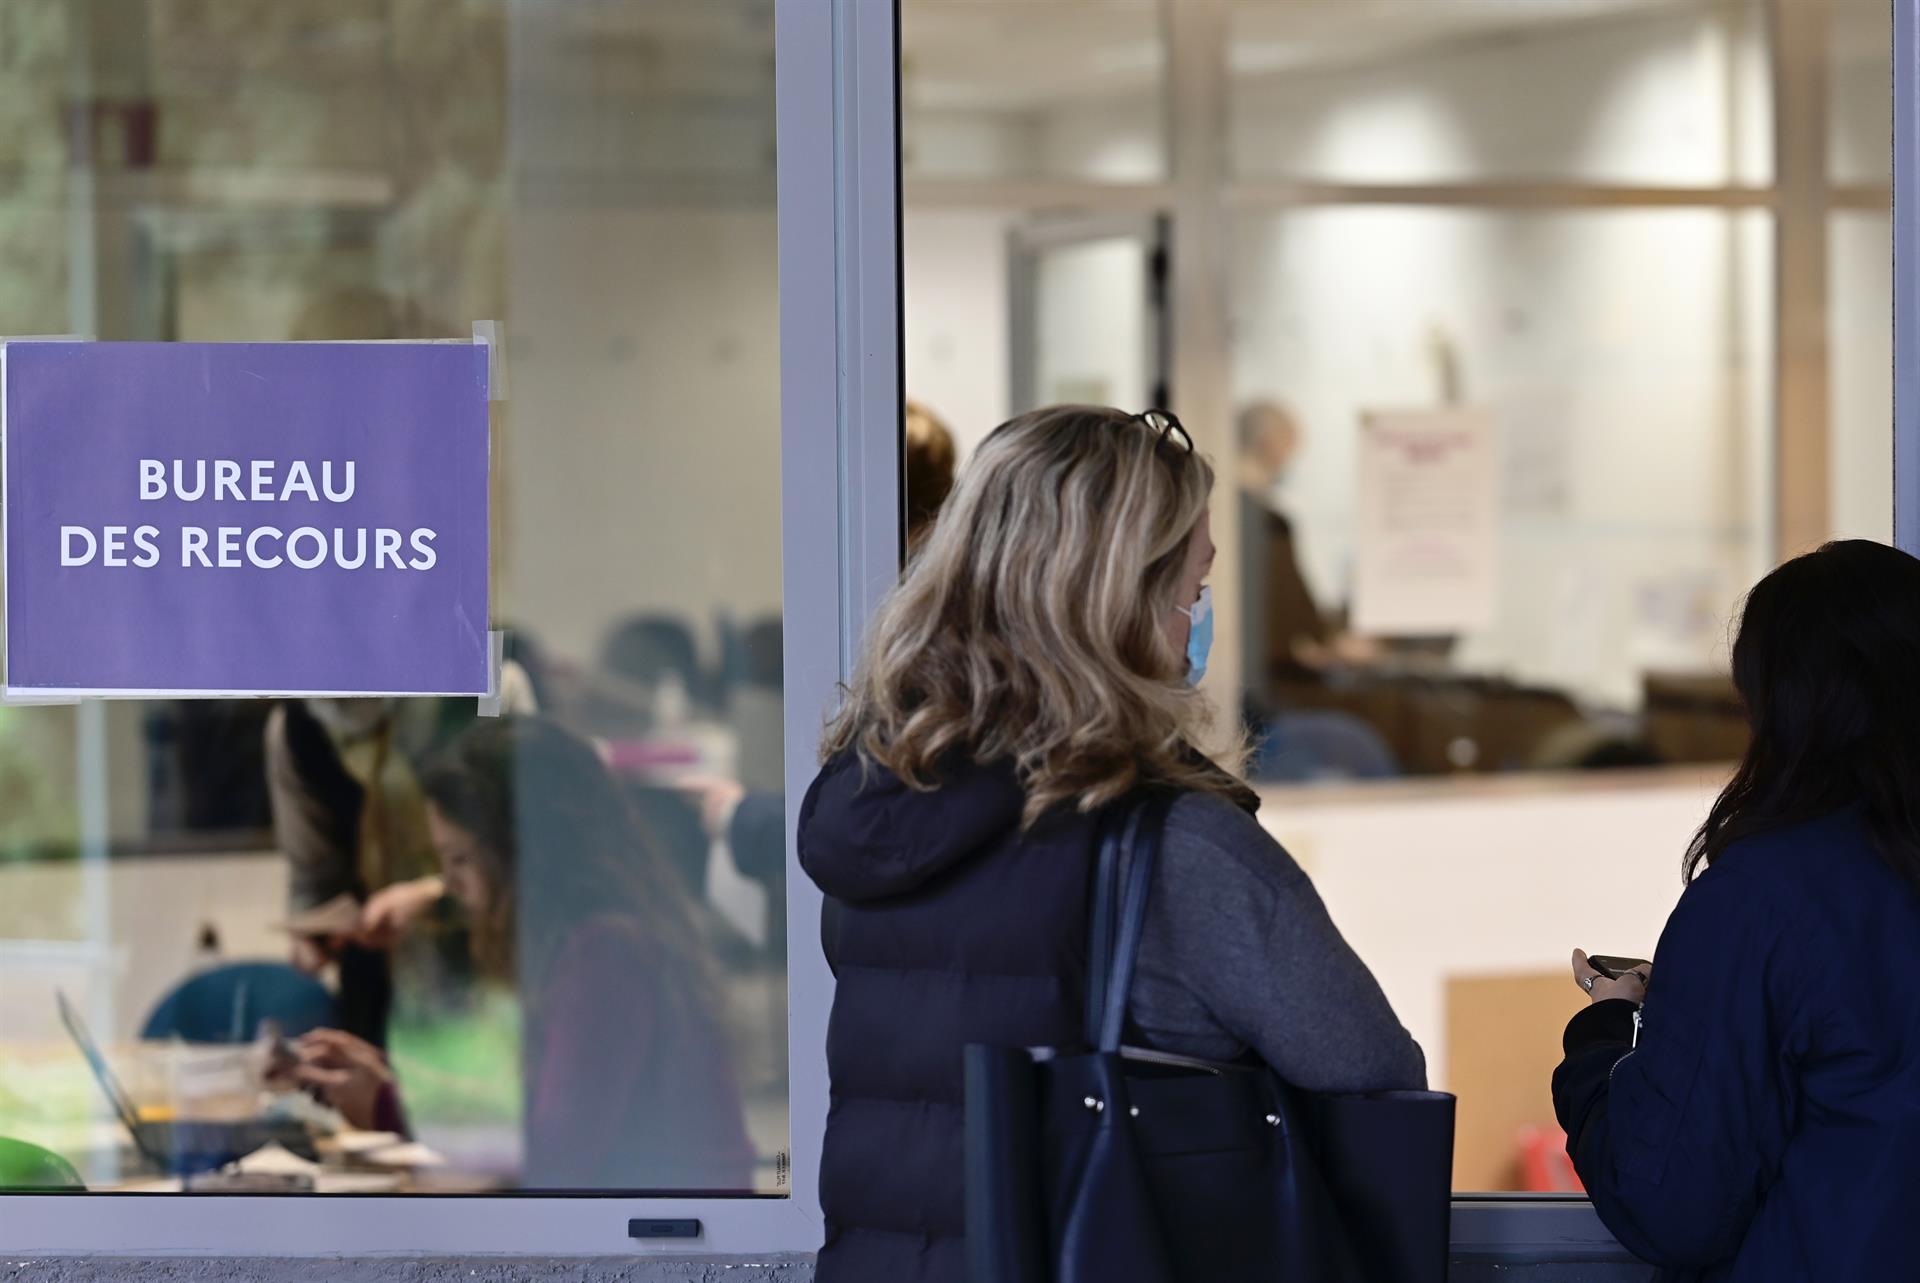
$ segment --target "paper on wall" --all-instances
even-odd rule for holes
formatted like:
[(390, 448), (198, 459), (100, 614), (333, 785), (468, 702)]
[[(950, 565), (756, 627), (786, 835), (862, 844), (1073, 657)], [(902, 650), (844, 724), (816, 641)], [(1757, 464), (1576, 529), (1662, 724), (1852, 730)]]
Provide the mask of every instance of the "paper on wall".
[(1497, 588), (1498, 462), (1491, 416), (1479, 409), (1454, 409), (1362, 414), (1355, 541), (1354, 626), (1359, 633), (1380, 636), (1443, 635), (1486, 628), (1494, 622)]

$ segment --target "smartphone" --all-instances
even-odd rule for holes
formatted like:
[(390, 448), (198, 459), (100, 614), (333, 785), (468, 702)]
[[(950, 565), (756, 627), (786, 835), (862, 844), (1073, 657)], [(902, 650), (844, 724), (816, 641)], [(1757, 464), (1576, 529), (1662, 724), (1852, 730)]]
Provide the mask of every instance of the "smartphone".
[(1589, 955), (1588, 964), (1608, 979), (1618, 979), (1628, 972), (1643, 968), (1650, 968), (1651, 964), (1648, 960), (1622, 956), (1596, 955)]

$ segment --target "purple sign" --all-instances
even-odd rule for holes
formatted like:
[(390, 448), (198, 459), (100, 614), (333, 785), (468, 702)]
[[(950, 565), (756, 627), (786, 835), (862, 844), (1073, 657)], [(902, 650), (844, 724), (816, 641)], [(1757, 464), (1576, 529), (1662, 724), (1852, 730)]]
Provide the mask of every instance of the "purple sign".
[(4, 348), (5, 683), (10, 692), (32, 694), (485, 694), (489, 687), (488, 349), (467, 343), (136, 344), (63, 342), (12, 342)]

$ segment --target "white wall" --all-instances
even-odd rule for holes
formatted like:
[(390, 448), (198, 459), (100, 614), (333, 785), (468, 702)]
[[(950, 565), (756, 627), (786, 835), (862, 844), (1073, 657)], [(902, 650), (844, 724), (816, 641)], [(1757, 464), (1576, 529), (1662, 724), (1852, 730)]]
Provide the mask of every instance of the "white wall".
[(1007, 250), (1014, 215), (992, 210), (910, 210), (905, 214), (903, 231), (904, 289), (903, 315), (906, 395), (927, 405), (952, 428), (963, 457), (1010, 413), (1010, 355)]
[(1830, 176), (1837, 183), (1890, 182), (1891, 175), (1892, 80), (1890, 62), (1892, 43), (1892, 7), (1881, 0), (1830, 0), (1833, 15), (1829, 64), (1831, 116), (1829, 122)]
[(511, 241), (510, 402), (507, 409), (504, 617), (529, 625), (549, 645), (579, 656), (595, 654), (610, 623), (638, 610), (670, 611), (702, 624), (722, 605), (742, 617), (777, 609), (781, 597), (776, 224), (772, 209), (582, 207), (524, 207), (515, 213)]
[(510, 5), (505, 234), (494, 261), (504, 261), (510, 399), (501, 458), (501, 617), (530, 629), (555, 650), (590, 659), (612, 623), (637, 611), (669, 611), (703, 628), (720, 606), (742, 619), (777, 609), (780, 601), (780, 416), (771, 5), (709, 15), (625, 13), (626, 6)]
[(1545, 27), (1535, 32), (1457, 40), (1360, 67), (1297, 70), (1236, 79), (1231, 149), (1238, 173), (1406, 183), (1556, 178), (1609, 182), (1695, 184), (1766, 180), (1771, 168), (1761, 7), (1647, 14)]
[(1028, 174), (1038, 168), (1035, 121), (1025, 113), (985, 113), (930, 110), (908, 105), (902, 123), (902, 167), (907, 176), (947, 179), (989, 179)]
[(1119, 101), (1099, 100), (1066, 108), (957, 111), (923, 108), (909, 102), (903, 123), (903, 168), (910, 179), (971, 180), (1043, 178), (1143, 184), (1166, 176), (1162, 105), (1157, 90), (1144, 90)]
[[(1000, 210), (908, 208), (904, 221), (904, 338), (907, 395), (935, 410), (954, 432), (963, 460), (985, 435), (1011, 415), (1011, 307), (1008, 258), (1011, 234), (1022, 216)], [(1035, 284), (1039, 335), (1038, 381), (1042, 400), (1104, 399), (1120, 405), (1144, 407), (1150, 379), (1143, 358), (1147, 337), (1145, 246), (1131, 239), (1117, 238), (1061, 247), (1041, 255)]]
[(1151, 379), (1148, 303), (1150, 245), (1135, 237), (1121, 236), (1049, 248), (1040, 253), (1035, 267), (1037, 325), (1036, 396), (1041, 403), (1109, 404), (1132, 411), (1147, 409)]
[(285, 958), (289, 939), (272, 928), (285, 915), (286, 865), (282, 856), (271, 854), (46, 861), (0, 866), (0, 1026), (9, 1045), (65, 1044), (53, 995), (60, 988), (88, 1013), (100, 1039), (116, 1042), (130, 1041), (161, 998), (190, 973), (200, 926), (213, 925), (227, 958)]
[(1860, 537), (1891, 542), (1894, 493), (1892, 459), (1892, 329), (1891, 218), (1886, 212), (1838, 211), (1830, 218), (1830, 355), (1831, 525), (1835, 537)]
[[(1614, 780), (1553, 778), (1345, 790), (1331, 795), (1309, 790), (1268, 790), (1261, 820), (1309, 873), (1336, 924), (1379, 982), (1398, 1015), (1426, 1052), (1434, 1087), (1446, 1089), (1446, 983), (1452, 978), (1510, 973), (1545, 973), (1567, 968), (1573, 948), (1649, 958), (1680, 891), (1681, 856), (1723, 779), (1710, 774), (1661, 773)], [(1514, 1030), (1514, 1037), (1558, 1038), (1553, 1030)]]
[(1159, 91), (1142, 90), (1115, 101), (1084, 103), (1046, 114), (1037, 121), (1037, 146), (1046, 176), (1118, 183), (1145, 183), (1167, 177), (1172, 168), (1163, 134), (1165, 111)]

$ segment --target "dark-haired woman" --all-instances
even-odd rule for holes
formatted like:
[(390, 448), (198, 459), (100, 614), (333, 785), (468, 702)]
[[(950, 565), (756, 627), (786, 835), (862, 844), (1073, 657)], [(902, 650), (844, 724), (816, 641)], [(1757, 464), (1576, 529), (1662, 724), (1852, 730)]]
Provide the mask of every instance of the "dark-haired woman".
[[(477, 961), (489, 976), (518, 989), (523, 1015), (525, 1183), (528, 1188), (743, 1192), (752, 1188), (752, 1156), (720, 1013), (691, 902), (636, 823), (626, 799), (590, 744), (539, 718), (502, 718), (479, 722), (423, 773), (422, 784), (441, 876), (396, 885), (369, 902), (365, 926), (375, 939), (402, 931), (443, 896), (455, 902), (472, 930)], [(355, 1040), (324, 1032), (304, 1041), (298, 1076), (360, 1126), (392, 1127), (399, 1105), (381, 1057)]]
[(1660, 939), (1653, 971), (1607, 980), (1575, 954), (1574, 974), (1593, 1001), (1568, 1027), (1553, 1094), (1575, 1164), (1602, 1219), (1623, 1244), (1679, 1283), (1771, 1283), (1789, 1280), (1890, 1280), (1920, 1277), (1912, 1231), (1920, 1179), (1920, 561), (1880, 544), (1839, 542), (1780, 566), (1750, 593), (1733, 653), (1733, 675), (1751, 720), (1752, 742), (1735, 778), (1716, 802), (1687, 855), (1689, 886)]

